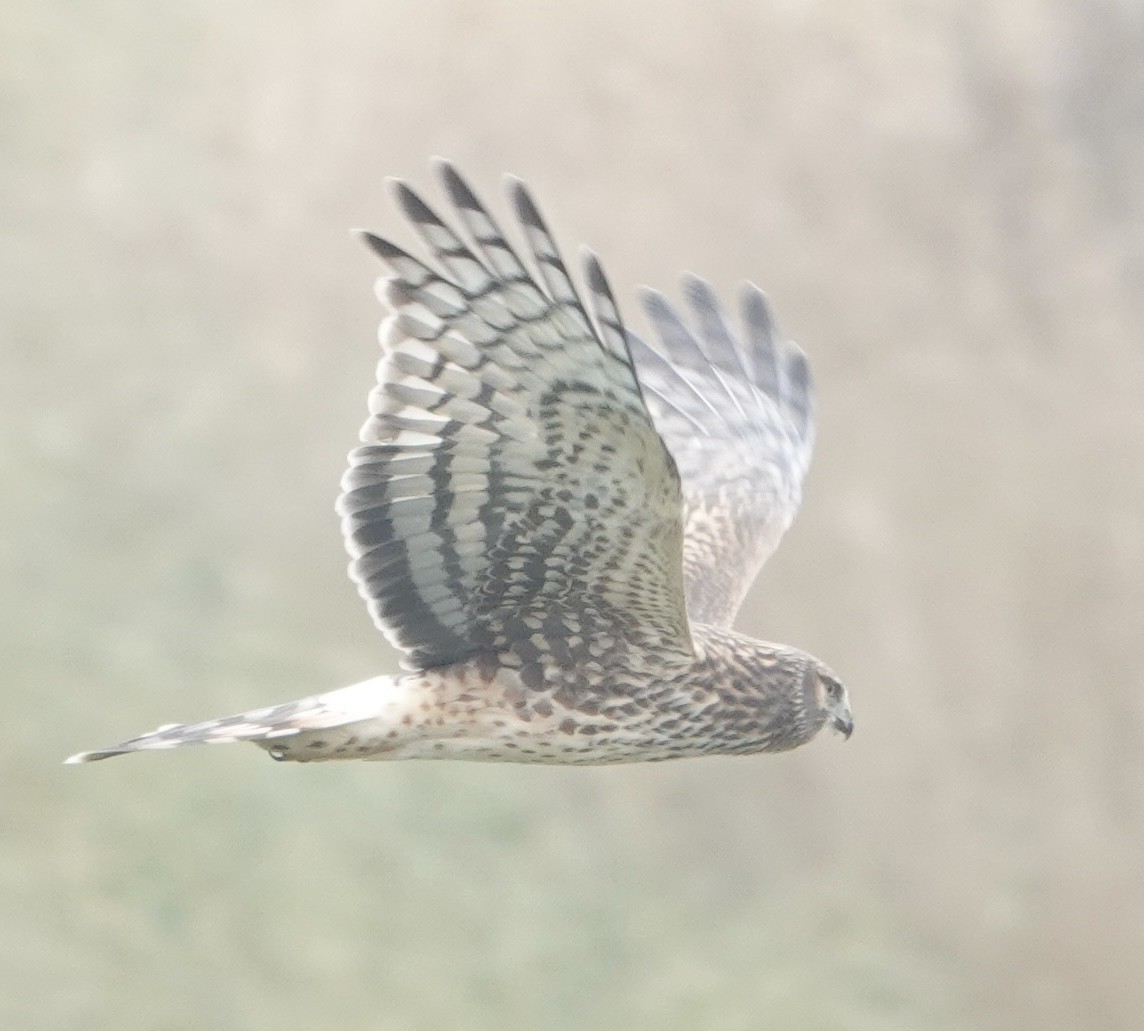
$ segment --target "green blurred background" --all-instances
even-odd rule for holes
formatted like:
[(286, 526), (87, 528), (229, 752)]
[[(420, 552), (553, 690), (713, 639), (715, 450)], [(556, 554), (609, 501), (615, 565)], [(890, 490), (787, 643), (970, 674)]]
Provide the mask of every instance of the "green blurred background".
[[(1133, 2), (507, 3), (360, 0), (151, 3), (8, 0), (0, 33), (0, 328), (3, 351), (2, 661), (0, 761), (0, 1028), (207, 1028), (1134, 1029), (1144, 1026), (1144, 719), (1144, 8)], [(529, 180), (568, 251), (584, 240), (600, 251), (636, 329), (635, 283), (669, 288), (689, 268), (729, 290), (745, 276), (768, 289), (784, 326), (809, 351), (820, 388), (820, 436), (802, 515), (741, 615), (742, 629), (813, 650), (848, 680), (858, 726), (848, 745), (828, 736), (794, 755), (585, 770), (434, 764), (279, 766), (248, 746), (140, 756), (87, 768), (60, 767), (63, 756), (175, 720), (194, 720), (340, 686), (395, 667), (348, 580), (332, 502), (346, 451), (355, 443), (376, 358), (375, 261), (345, 230), (366, 225), (408, 242), (381, 181), (389, 173), (432, 187), (426, 157), (453, 157), (492, 203), (504, 170)]]

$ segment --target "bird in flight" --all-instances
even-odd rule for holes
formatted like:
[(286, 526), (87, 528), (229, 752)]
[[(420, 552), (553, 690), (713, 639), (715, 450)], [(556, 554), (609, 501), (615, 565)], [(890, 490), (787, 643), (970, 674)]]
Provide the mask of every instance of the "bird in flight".
[(740, 325), (734, 325), (708, 283), (689, 275), (682, 286), (692, 314), (682, 317), (660, 293), (646, 290), (641, 298), (656, 339), (644, 342), (625, 328), (598, 258), (584, 253), (585, 305), (525, 184), (509, 177), (506, 190), (532, 261), (529, 268), (454, 166), (441, 160), (436, 166), (463, 236), (403, 181), (394, 182), (396, 201), (432, 256), (432, 266), (371, 232), (362, 237), (391, 272), (377, 288), (388, 313), (379, 332), (382, 354), (359, 447), (351, 452), (337, 507), (355, 581), (377, 627), (402, 655), (402, 672), (292, 702), (190, 725), (168, 725), (107, 749), (78, 753), (69, 764), (188, 744), (252, 741), (278, 760), (445, 758), (561, 764), (598, 764), (790, 750), (811, 740), (826, 725), (848, 737), (853, 725), (846, 689), (826, 665), (796, 648), (753, 640), (730, 628), (748, 587), (795, 517), (813, 446), (813, 393), (805, 355), (778, 332), (763, 294), (753, 284), (742, 287)]

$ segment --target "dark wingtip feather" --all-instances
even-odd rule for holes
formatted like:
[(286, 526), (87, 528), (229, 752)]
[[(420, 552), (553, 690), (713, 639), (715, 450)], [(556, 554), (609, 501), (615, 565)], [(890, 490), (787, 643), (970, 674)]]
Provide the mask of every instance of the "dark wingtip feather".
[(680, 276), (681, 289), (688, 301), (693, 304), (697, 302), (706, 303), (714, 300), (718, 305), (718, 298), (708, 280), (694, 272), (684, 271)]
[(665, 294), (660, 291), (648, 286), (640, 285), (636, 291), (637, 298), (646, 315), (657, 325), (661, 319), (677, 317), (675, 311)]
[(517, 216), (523, 224), (547, 232), (546, 226), (537, 206), (532, 198), (524, 181), (515, 175), (505, 175), (505, 182), (506, 192), (515, 209)]
[(442, 224), (439, 218), (417, 192), (404, 181), (395, 179), (392, 186), (396, 200), (404, 213), (415, 225), (419, 223)]
[[(622, 337), (624, 333), (620, 312), (601, 262), (597, 254), (587, 246), (581, 246), (580, 251), (580, 260), (585, 279), (590, 291), (592, 309), (597, 321), (603, 324), (603, 328)], [(626, 345), (621, 349), (626, 357)]]
[(456, 164), (451, 160), (439, 155), (434, 155), (429, 158), (430, 167), (442, 178), (450, 171), (456, 173)]
[(788, 341), (785, 346), (785, 353), (783, 358), (785, 391), (784, 398), (785, 405), (800, 440), (810, 440), (813, 434), (814, 398), (814, 385), (809, 363), (805, 354), (796, 344)]
[(594, 251), (585, 246), (581, 248), (580, 258), (587, 283), (594, 292), (605, 295), (614, 301), (611, 289), (598, 256)]
[[(580, 255), (585, 279), (588, 285), (592, 312), (597, 326), (599, 336), (606, 349), (626, 364), (634, 372), (634, 366), (630, 351), (628, 338), (619, 309), (599, 258), (590, 248), (582, 247)], [(637, 378), (635, 378), (637, 389), (642, 389)]]
[(433, 164), (454, 205), (459, 208), (467, 208), (478, 211), (484, 210), (475, 193), (453, 164), (445, 159), (441, 158), (434, 158)]
[(368, 231), (358, 230), (358, 234), (365, 244), (370, 247), (378, 257), (387, 262), (405, 255), (404, 251), (391, 242)]
[(740, 288), (740, 307), (745, 324), (752, 339), (761, 343), (762, 339), (774, 340), (778, 335), (778, 329), (768, 297), (759, 287), (749, 281), (744, 281)]

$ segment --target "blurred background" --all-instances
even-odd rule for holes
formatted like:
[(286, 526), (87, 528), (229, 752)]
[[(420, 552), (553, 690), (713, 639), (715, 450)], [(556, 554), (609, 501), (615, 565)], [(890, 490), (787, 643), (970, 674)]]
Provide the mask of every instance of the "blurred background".
[[(0, 513), (4, 641), (0, 687), (0, 1027), (197, 1029), (201, 1028), (1132, 1029), (1144, 1026), (1144, 171), (1144, 8), (1133, 2), (510, 3), (419, 0), (16, 2), (5, 4), (0, 75), (0, 325), (4, 498)], [(436, 196), (427, 156), (453, 157), (501, 213), (500, 173), (525, 176), (565, 245), (597, 248), (636, 330), (635, 284), (668, 288), (689, 268), (729, 291), (747, 276), (769, 291), (784, 328), (809, 351), (820, 391), (820, 438), (802, 515), (750, 598), (740, 628), (817, 653), (848, 681), (858, 727), (848, 745), (829, 735), (793, 755), (576, 770), (441, 763), (278, 766), (251, 747), (192, 750), (64, 769), (62, 758), (173, 721), (201, 719), (344, 685), (396, 666), (348, 581), (332, 500), (374, 376), (377, 263), (346, 231), (364, 225), (413, 244), (390, 204), (383, 176), (404, 175)]]

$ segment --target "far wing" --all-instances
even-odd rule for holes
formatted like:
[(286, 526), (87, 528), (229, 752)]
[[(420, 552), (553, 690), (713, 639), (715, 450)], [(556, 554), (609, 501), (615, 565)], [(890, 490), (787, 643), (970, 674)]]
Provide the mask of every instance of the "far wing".
[(643, 305), (659, 339), (654, 347), (629, 334), (629, 343), (648, 407), (681, 475), (685, 502), (684, 562), (687, 609), (692, 621), (728, 627), (759, 570), (793, 520), (801, 501), (801, 484), (811, 459), (814, 425), (813, 394), (807, 361), (797, 345), (780, 337), (761, 290), (747, 283), (741, 292), (742, 329), (733, 328), (709, 283), (689, 275), (682, 285), (693, 312), (694, 326), (685, 323), (661, 293), (646, 290)]
[(441, 266), (439, 273), (386, 240), (367, 234), (366, 240), (394, 273), (379, 285), (392, 314), (381, 326), (383, 354), (360, 447), (352, 452), (338, 505), (354, 577), (377, 625), (415, 668), (430, 668), (485, 653), (519, 666), (526, 685), (546, 666), (622, 668), (622, 651), (691, 654), (682, 585), (682, 497), (675, 467), (644, 406), (617, 309), (597, 260), (589, 256), (585, 271), (595, 320), (588, 318), (546, 226), (522, 184), (513, 180), (509, 191), (545, 288), (533, 279), (486, 210), (451, 165), (439, 168), (457, 216), (474, 242), (473, 250), (406, 185), (397, 183), (397, 201)]

